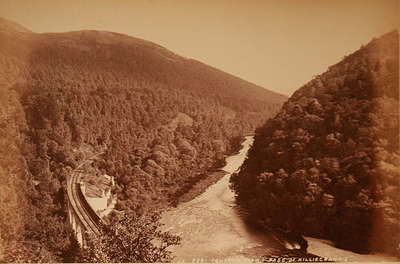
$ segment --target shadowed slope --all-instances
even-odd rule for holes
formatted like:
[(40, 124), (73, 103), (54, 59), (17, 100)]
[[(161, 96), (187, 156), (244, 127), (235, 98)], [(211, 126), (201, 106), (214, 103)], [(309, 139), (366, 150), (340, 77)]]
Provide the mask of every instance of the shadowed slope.
[(297, 230), (309, 235), (324, 237), (332, 240), (340, 247), (364, 252), (372, 250), (384, 250), (394, 254), (400, 241), (400, 209), (399, 199), (400, 191), (398, 182), (400, 164), (399, 141), (399, 39), (398, 32), (394, 31), (372, 41), (306, 84), (294, 93), (274, 119), (270, 120), (257, 130), (254, 144), (240, 172), (231, 178), (239, 203), (250, 211), (253, 217), (266, 225), (287, 230)]
[[(83, 146), (90, 146), (94, 151), (106, 148), (106, 153), (87, 170), (93, 175), (106, 173), (115, 176), (117, 184), (113, 191), (118, 197), (116, 208), (127, 212), (131, 211), (141, 214), (166, 205), (178, 198), (180, 187), (212, 169), (239, 144), (241, 136), (249, 132), (276, 113), (286, 97), (272, 92), (196, 61), (181, 57), (154, 43), (116, 33), (99, 31), (82, 31), (62, 33), (33, 33), (3, 19), (0, 23), (0, 123), (0, 132), (5, 140), (3, 144), (13, 161), (5, 154), (0, 157), (0, 162), (3, 172), (1, 180), (10, 184), (1, 185), (1, 211), (8, 214), (0, 220), (2, 245), (6, 261), (63, 262), (76, 261), (76, 242), (68, 225), (65, 203), (66, 178), (84, 157)], [(183, 114), (194, 122), (179, 122), (173, 130), (167, 125)]]

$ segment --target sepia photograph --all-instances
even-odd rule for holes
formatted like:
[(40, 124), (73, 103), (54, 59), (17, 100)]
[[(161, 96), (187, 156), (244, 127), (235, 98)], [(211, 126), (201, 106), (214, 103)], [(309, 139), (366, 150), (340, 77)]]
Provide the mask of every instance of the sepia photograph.
[(399, 65), (400, 0), (38, 0), (0, 0), (0, 263), (400, 263), (400, 178)]

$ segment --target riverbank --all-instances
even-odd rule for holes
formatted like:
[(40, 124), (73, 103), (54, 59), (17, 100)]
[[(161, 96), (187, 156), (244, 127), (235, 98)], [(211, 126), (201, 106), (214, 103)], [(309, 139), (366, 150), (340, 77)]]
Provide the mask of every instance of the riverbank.
[(334, 260), (338, 262), (372, 262), (370, 263), (377, 262), (397, 262), (399, 261), (396, 257), (387, 255), (380, 253), (361, 254), (346, 250), (335, 247), (331, 241), (309, 237), (304, 237), (308, 242), (308, 252), (313, 254), (318, 255), (324, 258)]
[(230, 156), (226, 158), (226, 164), (222, 169), (227, 172), (222, 178), (212, 185), (204, 192), (188, 202), (180, 203), (176, 208), (172, 208), (164, 213), (161, 221), (165, 224), (164, 228), (174, 234), (180, 235), (182, 239), (181, 245), (171, 248), (172, 254), (177, 257), (173, 261), (182, 262), (190, 262), (199, 260), (205, 262), (225, 261), (234, 262), (252, 262), (267, 254), (268, 255), (279, 253), (282, 247), (275, 239), (248, 226), (243, 220), (240, 210), (236, 205), (233, 192), (229, 189), (229, 182), (230, 174), (234, 172), (239, 168), (246, 156), (248, 150), (253, 141), (252, 137), (246, 137), (245, 141), (242, 145), (242, 149), (235, 155)]
[[(342, 262), (347, 261), (397, 261), (396, 259), (379, 255), (363, 255), (336, 248), (328, 242), (313, 238), (305, 237), (309, 244), (307, 253), (289, 246), (286, 238), (271, 230), (262, 232), (260, 228), (248, 223), (244, 214), (236, 204), (234, 194), (229, 187), (229, 179), (232, 173), (238, 170), (243, 162), (253, 141), (253, 137), (246, 137), (239, 152), (226, 158), (226, 164), (218, 174), (211, 175), (180, 202), (175, 208), (171, 208), (163, 213), (161, 221), (164, 225), (164, 230), (179, 235), (182, 239), (181, 245), (175, 246), (170, 249), (175, 257), (174, 262), (193, 262), (197, 261), (208, 262), (239, 262), (286, 261), (318, 262), (337, 261)], [(212, 184), (213, 180), (217, 182)]]
[[(206, 173), (199, 175), (195, 176), (193, 179), (189, 180), (189, 183), (183, 186), (175, 193), (173, 201), (171, 201), (171, 206), (175, 207), (182, 203), (188, 202), (205, 192), (209, 187), (215, 184), (227, 174), (228, 172), (224, 170), (227, 164), (226, 158), (223, 160), (219, 160), (215, 162), (214, 166), (209, 169)], [(224, 154), (228, 157), (238, 155), (243, 147), (244, 142), (246, 141), (246, 137), (238, 137), (233, 139), (231, 145), (231, 152)]]
[(222, 170), (216, 170), (218, 171), (211, 172), (204, 178), (200, 180), (190, 187), (190, 189), (177, 198), (174, 205), (176, 206), (182, 203), (188, 202), (205, 192), (208, 188), (216, 183), (228, 173)]

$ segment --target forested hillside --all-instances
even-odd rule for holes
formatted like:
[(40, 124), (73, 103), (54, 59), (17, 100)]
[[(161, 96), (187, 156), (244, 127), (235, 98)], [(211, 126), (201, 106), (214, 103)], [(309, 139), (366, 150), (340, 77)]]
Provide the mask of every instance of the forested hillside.
[(252, 218), (266, 226), (273, 227), (284, 230), (297, 230), (305, 234), (331, 239), (340, 247), (365, 252), (372, 250), (382, 250), (394, 253), (400, 242), (400, 201), (399, 104), (399, 36), (397, 30), (372, 41), (313, 79), (294, 93), (274, 119), (267, 121), (256, 133), (255, 141), (239, 174), (234, 175), (231, 179), (239, 204), (248, 210)]
[(0, 239), (0, 259), (11, 261), (57, 261), (70, 262), (77, 245), (68, 224), (65, 191), (66, 179), (73, 169), (83, 161), (82, 149), (89, 148), (97, 152), (106, 151), (95, 164), (99, 172), (112, 175), (116, 178), (117, 209), (140, 214), (155, 208), (167, 206), (183, 191), (179, 189), (222, 163), (224, 156), (230, 153), (239, 143), (243, 135), (252, 131), (276, 113), (286, 98), (194, 60), (183, 58), (153, 43), (116, 33), (93, 31), (83, 31), (63, 33), (34, 33), (14, 23), (0, 19)]

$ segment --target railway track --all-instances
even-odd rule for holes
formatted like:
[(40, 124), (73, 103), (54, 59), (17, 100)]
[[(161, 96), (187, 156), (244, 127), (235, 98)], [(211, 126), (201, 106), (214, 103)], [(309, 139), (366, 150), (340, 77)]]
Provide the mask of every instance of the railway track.
[(84, 196), (81, 189), (80, 182), (81, 175), (82, 171), (80, 168), (85, 164), (92, 161), (92, 158), (102, 153), (99, 153), (86, 161), (80, 164), (72, 173), (68, 180), (67, 185), (67, 189), (68, 197), (71, 207), (75, 214), (78, 218), (81, 225), (85, 231), (92, 233), (96, 235), (100, 235), (101, 226), (103, 225), (103, 221), (101, 219), (91, 207)]
[(71, 204), (75, 204), (75, 206), (72, 206), (81, 223), (83, 223), (85, 230), (93, 233), (99, 236), (100, 230), (101, 220), (93, 210), (88, 203), (85, 198), (81, 190), (80, 185), (80, 174), (73, 174), (71, 178), (71, 184), (70, 188), (71, 192), (70, 200)]

